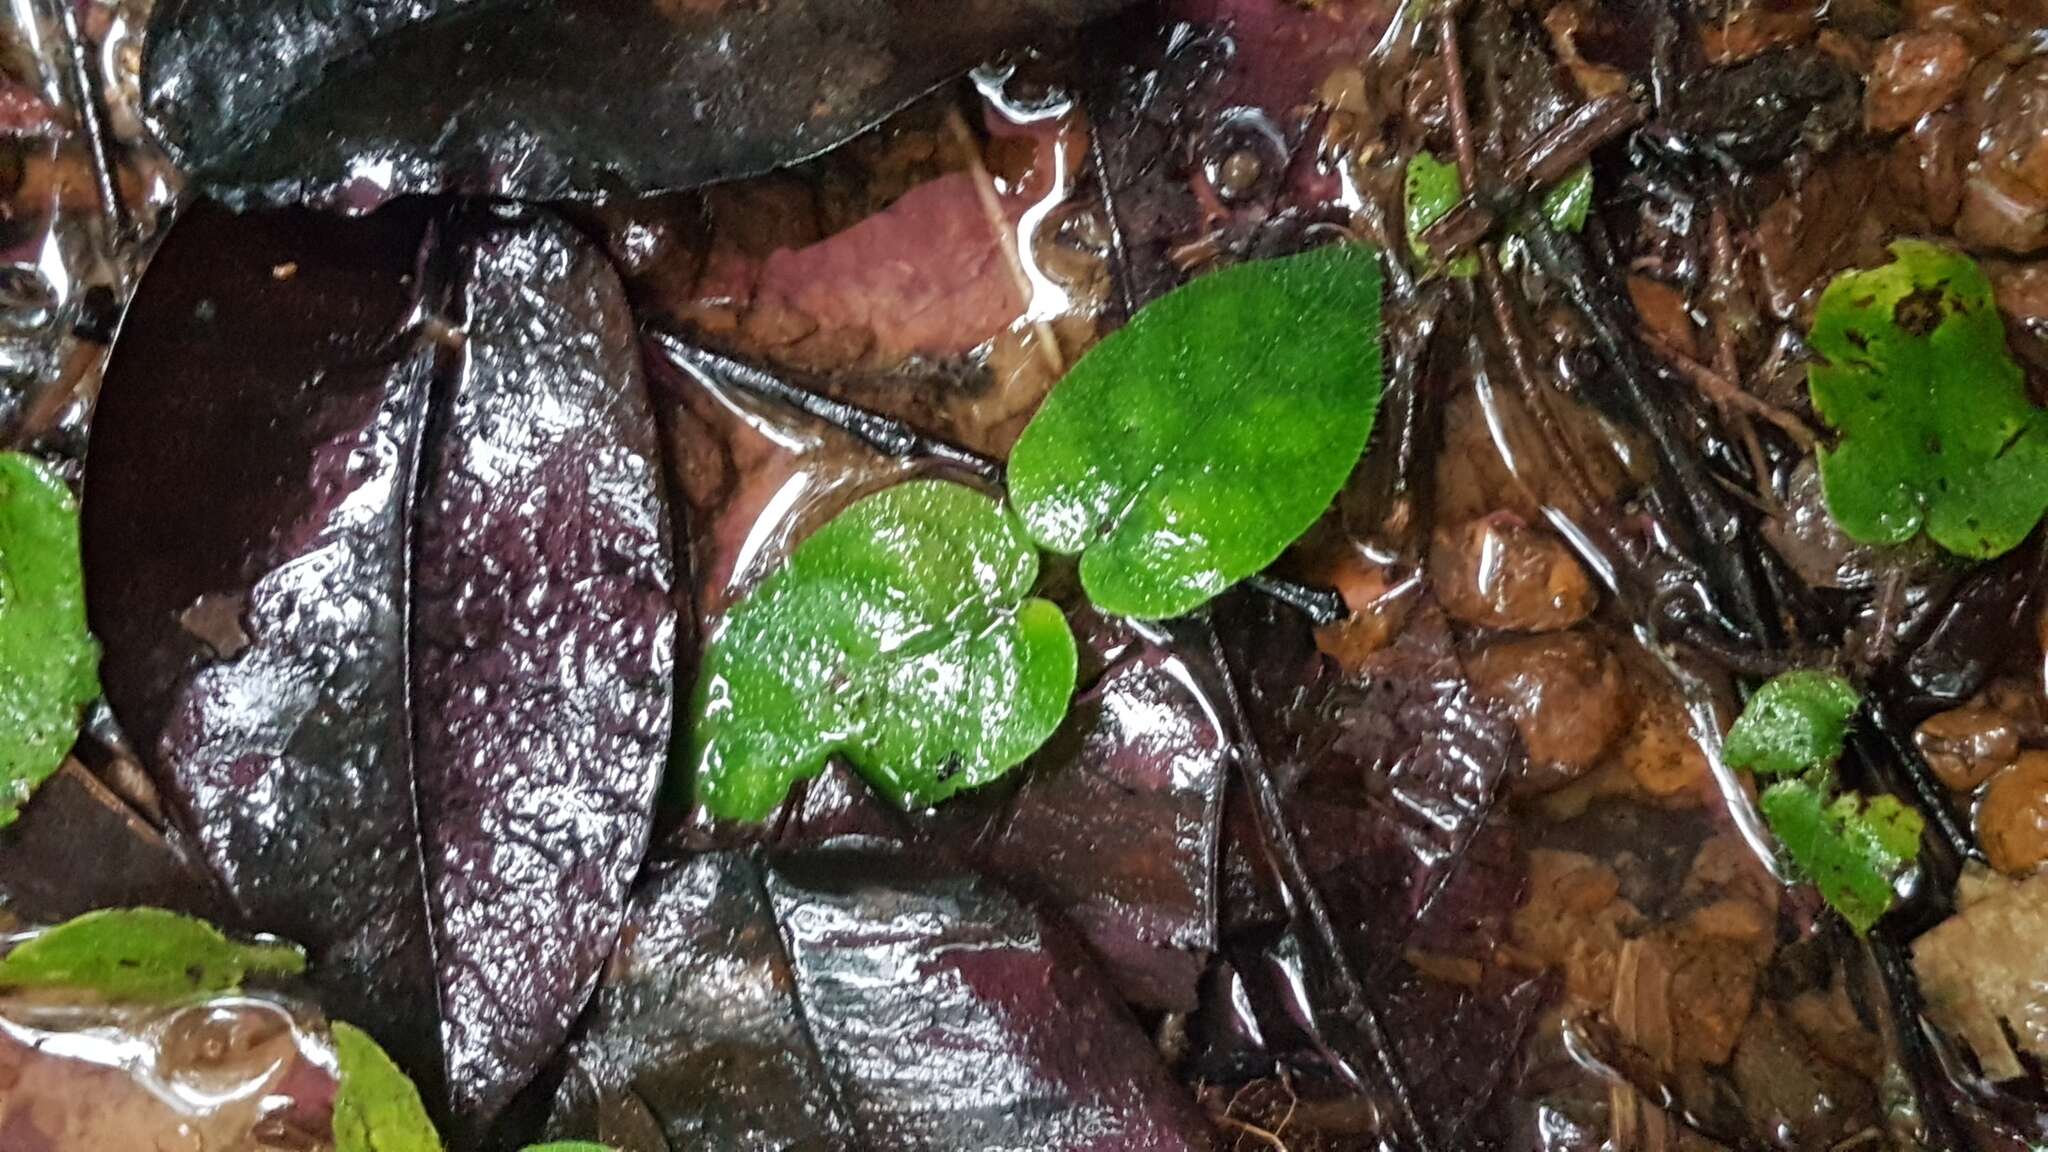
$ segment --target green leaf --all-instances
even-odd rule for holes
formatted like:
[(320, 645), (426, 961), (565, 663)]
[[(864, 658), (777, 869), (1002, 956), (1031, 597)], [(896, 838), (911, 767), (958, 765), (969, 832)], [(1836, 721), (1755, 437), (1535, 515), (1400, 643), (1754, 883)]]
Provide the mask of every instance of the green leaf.
[(335, 1022), (331, 1028), (338, 1061), (339, 1083), (333, 1110), (334, 1152), (442, 1152), (443, 1146), (414, 1084), (367, 1034), (345, 1022)]
[(1376, 252), (1340, 245), (1284, 259), (1237, 265), (1205, 276), (1148, 306), (1079, 361), (1053, 391), (1016, 444), (1009, 463), (1010, 492), (1033, 538), (1056, 553), (1081, 553), (1080, 579), (1092, 602), (1107, 612), (1143, 619), (1186, 614), (1229, 586), (1267, 567), (1322, 515), (1364, 451), (1380, 396), (1380, 272)]
[(1801, 874), (1814, 882), (1825, 899), (1860, 933), (1868, 931), (1896, 899), (1898, 882), (1915, 862), (1923, 826), (1922, 817), (1889, 795), (1865, 801), (1855, 793), (1845, 793), (1828, 802), (1825, 798), (1826, 780), (1783, 780), (1764, 791), (1759, 805), (1768, 823)]
[(2031, 404), (2021, 369), (2010, 356), (1989, 280), (1968, 256), (1928, 243), (1902, 239), (1891, 246), (1894, 262), (1876, 269), (1843, 273), (1828, 286), (1819, 302), (1809, 343), (1826, 361), (1809, 367), (1809, 389), (1817, 414), (1840, 434), (1838, 441), (1820, 452), (1821, 477), (1830, 513), (1849, 537), (1868, 543), (1903, 543), (1923, 530), (1946, 550), (1972, 559), (1997, 556), (2020, 544), (2048, 507), (2048, 412)]
[(1574, 233), (1582, 231), (1590, 215), (1594, 190), (1593, 174), (1589, 163), (1582, 163), (1545, 192), (1540, 207), (1541, 216), (1554, 229)]
[(140, 908), (92, 912), (31, 937), (0, 959), (0, 987), (68, 987), (84, 989), (118, 1000), (167, 1000), (236, 990), (250, 976), (294, 976), (304, 971), (307, 959), (297, 947), (284, 944), (235, 942), (204, 921), (160, 909)]
[(1732, 767), (1749, 770), (1759, 776), (1788, 776), (1831, 766), (1842, 753), (1851, 718), (1861, 703), (1861, 696), (1849, 681), (1833, 673), (1815, 670), (1797, 670), (1777, 676), (1756, 691), (1730, 730), (1724, 748), (1724, 760)]
[[(1421, 238), (1423, 233), (1450, 212), (1462, 197), (1460, 179), (1455, 165), (1444, 162), (1429, 152), (1418, 152), (1411, 159), (1406, 171), (1404, 192), (1406, 229), (1411, 251), (1417, 260), (1426, 267), (1435, 268), (1441, 265)], [(1478, 273), (1477, 255), (1469, 252), (1454, 259), (1444, 271), (1454, 278), (1470, 278)]]
[(691, 759), (698, 798), (716, 815), (734, 820), (766, 817), (795, 781), (819, 773), (830, 755), (843, 755), (881, 792), (904, 807), (927, 805), (995, 778), (1030, 755), (1053, 733), (1064, 715), (1076, 682), (1077, 650), (1061, 611), (1048, 601), (1026, 598), (1037, 577), (1038, 557), (1013, 515), (987, 496), (956, 484), (930, 480), (905, 483), (860, 500), (800, 545), (789, 560), (736, 607), (710, 645), (700, 677)]
[(84, 606), (77, 503), (54, 470), (21, 453), (0, 453), (0, 828), (11, 824), (35, 789), (58, 769), (75, 740), (84, 708), (99, 695), (97, 672), (99, 650), (88, 629)]

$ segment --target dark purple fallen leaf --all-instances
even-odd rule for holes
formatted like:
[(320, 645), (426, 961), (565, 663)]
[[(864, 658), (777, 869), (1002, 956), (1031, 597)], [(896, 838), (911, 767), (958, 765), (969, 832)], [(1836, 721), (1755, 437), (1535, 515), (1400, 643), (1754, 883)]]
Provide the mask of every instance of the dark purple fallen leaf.
[(830, 149), (923, 93), (1007, 49), (1079, 26), (1122, 7), (1124, 0), (565, 0), (544, 5), (505, 0), (428, 0), (400, 5), (363, 5), (323, 0), (177, 0), (156, 9), (145, 64), (145, 106), (172, 151), (202, 185), (238, 205), (302, 202), (361, 208), (402, 193), (451, 192), (536, 199), (588, 198), (690, 187), (759, 173)]
[(736, 852), (702, 856), (662, 869), (644, 883), (583, 1035), (573, 1046), (551, 1127), (556, 1135), (598, 1139), (627, 1152), (691, 1149), (887, 1149), (911, 1152), (1156, 1152), (1210, 1148), (1209, 1130), (1192, 1100), (1170, 1077), (1150, 1042), (1071, 942), (999, 888), (970, 874), (926, 865), (885, 846), (844, 843), (771, 861)]
[[(1119, 260), (1115, 273), (1119, 302), (1126, 315), (1176, 286), (1204, 264), (1291, 254), (1336, 236), (1333, 226), (1349, 226), (1350, 212), (1338, 203), (1344, 188), (1323, 159), (1314, 106), (1325, 83), (1341, 83), (1340, 71), (1353, 69), (1399, 7), (1383, 0), (1330, 0), (1309, 8), (1289, 0), (1168, 0), (1166, 21), (1147, 13), (1116, 39), (1120, 51), (1083, 96), (1096, 126), (1101, 192), (1117, 226)], [(1220, 188), (1225, 162), (1252, 178), (1241, 187)]]
[(524, 1084), (566, 1036), (612, 943), (647, 835), (670, 726), (676, 612), (657, 441), (624, 294), (603, 256), (556, 220), (469, 220), (443, 226), (408, 208), (348, 222), (291, 213), (235, 217), (202, 205), (178, 224), (150, 270), (122, 331), (96, 420), (84, 518), (93, 622), (107, 649), (105, 679), (114, 708), (252, 926), (305, 943), (330, 1011), (365, 1023), (462, 1122), (483, 1122)]
[(174, 840), (167, 837), (78, 763), (70, 762), (40, 788), (15, 825), (0, 831), (0, 907), (27, 921), (53, 925), (95, 909), (136, 906), (161, 907), (220, 922), (230, 913), (213, 877)]
[(1217, 940), (1217, 869), (1223, 796), (1229, 760), (1229, 740), (1212, 707), (1168, 652), (1145, 643), (1076, 700), (1064, 729), (1036, 759), (1003, 813), (978, 843), (975, 856), (986, 867), (1030, 892), (1039, 893), (1075, 925), (1128, 1001), (1153, 1009), (1187, 1011), (1196, 1006), (1196, 983)]
[[(1463, 675), (1444, 616), (1429, 603), (1419, 604), (1396, 641), (1346, 677), (1316, 650), (1300, 618), (1252, 597), (1226, 599), (1218, 623), (1256, 737), (1280, 785), (1309, 878), (1328, 908), (1342, 946), (1377, 1010), (1403, 1084), (1387, 1086), (1373, 1069), (1348, 1066), (1338, 1035), (1348, 1024), (1319, 1003), (1308, 945), (1283, 898), (1265, 846), (1234, 791), (1224, 866), (1226, 978), (1208, 985), (1205, 1063), (1240, 1075), (1261, 1053), (1334, 1074), (1374, 1092), (1402, 1091), (1439, 1148), (1492, 1148), (1483, 1123), (1510, 1080), (1516, 1043), (1543, 1004), (1543, 986), (1492, 965), (1489, 958), (1523, 892), (1525, 869), (1508, 826), (1493, 815), (1496, 799), (1523, 755), (1512, 721), (1481, 703)], [(1415, 956), (1454, 959), (1477, 977), (1470, 987), (1450, 983), (1415, 967)]]
[(1217, 942), (1217, 875), (1223, 794), (1228, 775), (1228, 741), (1213, 708), (1167, 649), (1140, 641), (1076, 699), (1059, 732), (1012, 781), (960, 798), (934, 812), (907, 817), (870, 793), (854, 774), (837, 765), (785, 804), (774, 843), (786, 848), (815, 845), (842, 834), (869, 835), (910, 843), (986, 870), (1070, 923), (1127, 1003), (1157, 1011), (1190, 1011), (1198, 1004), (1197, 985)]

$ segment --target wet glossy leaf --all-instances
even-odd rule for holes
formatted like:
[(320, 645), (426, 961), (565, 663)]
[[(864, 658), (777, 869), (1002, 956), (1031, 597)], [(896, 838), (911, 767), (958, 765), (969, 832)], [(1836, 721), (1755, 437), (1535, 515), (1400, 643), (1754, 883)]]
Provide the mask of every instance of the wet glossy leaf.
[(788, 562), (736, 606), (704, 656), (690, 756), (698, 799), (717, 816), (758, 820), (770, 812), (796, 780), (821, 772), (829, 755), (846, 755), (877, 789), (901, 806), (928, 805), (995, 778), (1031, 754), (1057, 727), (1072, 694), (1077, 669), (1074, 641), (1057, 606), (1029, 597), (1039, 559), (1013, 517), (990, 497), (943, 481), (912, 481), (860, 500), (797, 547)]
[(1581, 232), (1587, 222), (1593, 202), (1594, 184), (1592, 169), (1589, 163), (1582, 163), (1569, 174), (1545, 191), (1540, 207), (1542, 218), (1553, 228), (1569, 232)]
[[(1395, 642), (1347, 671), (1320, 653), (1301, 614), (1237, 593), (1216, 606), (1217, 627), (1268, 764), (1288, 765), (1283, 800), (1308, 875), (1334, 922), (1337, 939), (1374, 1004), (1396, 1077), (1440, 1149), (1496, 1148), (1486, 1129), (1502, 1120), (1513, 1075), (1515, 1040), (1534, 1024), (1545, 995), (1538, 982), (1483, 961), (1469, 967), (1479, 986), (1449, 982), (1409, 966), (1414, 955), (1487, 957), (1528, 887), (1526, 867), (1509, 827), (1495, 813), (1525, 762), (1515, 724), (1467, 681), (1447, 619), (1432, 601), (1420, 600)], [(1353, 1015), (1311, 959), (1314, 935), (1267, 862), (1272, 843), (1252, 820), (1239, 819), (1228, 830), (1224, 860), (1223, 953), (1235, 968), (1230, 984), (1212, 982), (1202, 1012), (1238, 1030), (1264, 1058), (1336, 1051), (1359, 1074), (1383, 1083)]]
[[(411, 205), (354, 222), (294, 213), (235, 216), (202, 205), (182, 218), (149, 269), (114, 353), (95, 423), (84, 521), (93, 622), (107, 645), (107, 692), (119, 718), (251, 925), (306, 944), (326, 1008), (371, 1027), (436, 1105), (467, 1124), (497, 1110), (560, 1044), (597, 978), (648, 835), (671, 724), (675, 605), (656, 437), (624, 293), (604, 256), (553, 219), (432, 221)], [(461, 318), (461, 355), (446, 355), (439, 336)]]
[(1778, 675), (1758, 689), (1728, 733), (1723, 754), (1728, 765), (1764, 776), (1792, 776), (1817, 768), (1830, 768), (1841, 755), (1851, 719), (1861, 704), (1861, 695), (1850, 682), (1837, 674), (1816, 670), (1799, 670)]
[(161, 1000), (236, 990), (246, 978), (294, 976), (305, 971), (305, 952), (289, 944), (234, 942), (203, 921), (157, 908), (94, 911), (31, 937), (0, 958), (0, 988), (73, 987), (120, 1000)]
[[(1406, 228), (1412, 254), (1426, 266), (1435, 267), (1439, 263), (1420, 237), (1451, 211), (1461, 198), (1460, 178), (1456, 166), (1441, 160), (1430, 152), (1417, 152), (1410, 161), (1405, 175), (1404, 194)], [(1452, 260), (1446, 271), (1449, 276), (1468, 279), (1478, 273), (1478, 258), (1469, 252)]]
[(1859, 932), (1867, 932), (1896, 900), (1898, 882), (1914, 865), (1924, 824), (1922, 817), (1888, 794), (1867, 801), (1853, 792), (1826, 799), (1826, 779), (1783, 780), (1764, 791), (1759, 803), (1764, 816), (1800, 874), (1814, 882), (1826, 900)]
[(415, 1085), (370, 1036), (345, 1022), (335, 1022), (332, 1028), (340, 1081), (334, 1104), (333, 1121), (335, 1152), (441, 1152), (443, 1146)]
[(536, 199), (583, 198), (689, 187), (758, 173), (828, 150), (921, 94), (1001, 52), (1114, 12), (1124, 0), (692, 0), (565, 0), (539, 5), (510, 0), (436, 0), (368, 5), (319, 0), (185, 0), (156, 7), (146, 40), (145, 104), (165, 140), (197, 181), (235, 203), (313, 202), (359, 208), (400, 193), (451, 192)]
[(79, 545), (78, 506), (61, 478), (45, 465), (21, 453), (0, 452), (0, 829), (12, 824), (34, 789), (58, 769), (75, 740), (83, 709), (99, 695), (97, 672), (99, 651), (86, 626)]
[(1080, 575), (1090, 600), (1105, 611), (1147, 619), (1186, 614), (1232, 584), (1265, 568), (1322, 514), (1364, 450), (1380, 396), (1380, 274), (1375, 251), (1346, 246), (1216, 271), (1153, 303), (1083, 357), (1055, 388), (1015, 446), (1008, 467), (1011, 495), (1034, 539), (1055, 552), (1081, 554)]
[(1820, 453), (1828, 509), (1848, 536), (1870, 543), (1903, 543), (1922, 531), (1950, 552), (1975, 559), (1999, 555), (2020, 544), (2048, 507), (2048, 413), (2030, 401), (2022, 371), (2009, 353), (1990, 282), (1969, 256), (1925, 242), (1902, 239), (1892, 245), (1893, 264), (1839, 275), (1822, 294), (1809, 341), (1825, 360), (1809, 368), (1809, 387), (1816, 411), (1840, 436)]
[(624, 1152), (711, 1148), (861, 1148), (964, 1152), (1009, 1148), (1034, 1152), (1192, 1152), (1210, 1147), (1206, 1123), (1126, 1010), (1070, 940), (996, 884), (878, 847), (847, 845), (767, 861), (740, 853), (701, 856), (654, 872), (636, 896), (630, 925), (582, 1034), (570, 1050), (549, 1136), (601, 1136)]

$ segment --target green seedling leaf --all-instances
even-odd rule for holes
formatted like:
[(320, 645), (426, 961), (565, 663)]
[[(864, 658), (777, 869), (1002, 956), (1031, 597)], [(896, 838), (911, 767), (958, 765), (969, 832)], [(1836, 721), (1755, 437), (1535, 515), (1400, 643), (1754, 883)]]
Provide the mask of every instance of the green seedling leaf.
[[(1440, 267), (1439, 262), (1421, 238), (1424, 232), (1448, 214), (1461, 198), (1460, 179), (1455, 165), (1444, 162), (1429, 152), (1419, 152), (1411, 159), (1406, 171), (1404, 191), (1404, 211), (1410, 250), (1419, 264), (1429, 268)], [(1470, 252), (1458, 257), (1442, 270), (1454, 278), (1469, 278), (1476, 275), (1478, 268), (1477, 256)]]
[(1827, 801), (1825, 774), (1816, 777), (1787, 780), (1772, 785), (1761, 797), (1760, 807), (1769, 825), (1801, 874), (1815, 883), (1822, 895), (1859, 933), (1867, 932), (1895, 902), (1898, 882), (1915, 863), (1923, 825), (1922, 817), (1889, 795), (1867, 800), (1851, 792)]
[(1011, 496), (1033, 538), (1055, 552), (1080, 555), (1081, 583), (1095, 605), (1113, 614), (1154, 619), (1182, 615), (1270, 564), (1324, 512), (1363, 452), (1381, 394), (1380, 271), (1375, 251), (1342, 245), (1283, 259), (1234, 266), (1202, 277), (1147, 307), (1078, 362), (1053, 391), (1016, 444), (1008, 466)]
[(11, 824), (34, 790), (58, 769), (75, 740), (84, 708), (98, 696), (98, 647), (88, 631), (84, 606), (77, 503), (58, 475), (37, 460), (19, 453), (0, 453), (0, 828)]
[(1760, 687), (1729, 732), (1724, 748), (1724, 760), (1732, 767), (1748, 770), (1761, 777), (1790, 776), (1833, 765), (1842, 753), (1851, 718), (1861, 704), (1861, 696), (1846, 678), (1819, 670), (1799, 670), (1781, 674)]
[(306, 957), (299, 948), (282, 943), (237, 943), (203, 921), (160, 909), (140, 908), (91, 912), (28, 939), (0, 958), (0, 988), (70, 987), (88, 990), (113, 1000), (159, 1001), (237, 990), (249, 976), (292, 977), (305, 971)]
[(331, 1029), (338, 1060), (339, 1084), (332, 1113), (336, 1152), (442, 1152), (443, 1146), (415, 1085), (368, 1035), (346, 1023), (336, 1021)]
[(953, 483), (914, 480), (860, 500), (800, 545), (789, 560), (734, 609), (708, 650), (699, 680), (692, 758), (697, 796), (713, 814), (734, 820), (765, 818), (796, 780), (817, 774), (831, 755), (843, 755), (882, 793), (904, 807), (929, 805), (995, 778), (1037, 750), (1063, 719), (1075, 684), (1078, 657), (1062, 612), (1048, 601), (1027, 598), (1038, 573), (1038, 556), (1014, 517), (990, 497)]
[(1823, 488), (1830, 512), (1848, 536), (1867, 543), (1903, 543), (1923, 531), (1946, 550), (1972, 559), (1997, 556), (2020, 544), (2048, 507), (2048, 413), (2029, 400), (2022, 371), (2009, 353), (1989, 280), (1969, 256), (1925, 242), (1902, 240), (1892, 244), (1893, 262), (1880, 268), (1842, 273), (1823, 291), (1809, 342), (1824, 359), (1809, 368), (1809, 390), (1816, 411), (1840, 438), (1819, 453)]
[(1594, 185), (1590, 164), (1582, 163), (1566, 176), (1546, 190), (1539, 209), (1543, 218), (1553, 229), (1575, 233), (1582, 231), (1589, 217), (1593, 201)]

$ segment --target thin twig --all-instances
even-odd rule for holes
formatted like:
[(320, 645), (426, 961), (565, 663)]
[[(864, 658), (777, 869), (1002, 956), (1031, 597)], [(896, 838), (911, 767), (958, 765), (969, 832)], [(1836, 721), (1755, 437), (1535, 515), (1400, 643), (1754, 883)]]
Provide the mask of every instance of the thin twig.
[(696, 347), (668, 333), (649, 328), (645, 335), (676, 368), (690, 374), (703, 376), (808, 414), (844, 431), (876, 451), (896, 459), (931, 459), (962, 469), (990, 483), (1001, 483), (1004, 470), (1002, 462), (945, 440), (925, 434), (903, 421), (799, 387), (752, 365)]
[(1245, 1136), (1250, 1136), (1278, 1152), (1289, 1152), (1288, 1145), (1276, 1133), (1226, 1114), (1215, 1116), (1218, 1123), (1231, 1130)]
[[(1737, 354), (1729, 288), (1736, 275), (1733, 241), (1726, 209), (1716, 200), (1709, 215), (1709, 247), (1708, 300), (1714, 344), (1714, 369), (1740, 393), (1747, 395)], [(1729, 413), (1750, 462), (1755, 493), (1769, 514), (1776, 515), (1781, 509), (1772, 482), (1771, 469), (1753, 422), (1746, 412)]]
[[(989, 484), (1002, 485), (1007, 470), (1004, 462), (939, 437), (928, 435), (905, 421), (807, 389), (745, 362), (703, 349), (658, 328), (645, 328), (645, 337), (676, 370), (708, 379), (809, 415), (849, 434), (872, 449), (893, 459), (935, 461), (965, 472)], [(1340, 595), (1332, 589), (1304, 584), (1269, 574), (1257, 574), (1245, 581), (1246, 587), (1305, 613), (1317, 626), (1332, 624), (1349, 613)]]
[(1819, 443), (1817, 435), (1798, 417), (1756, 396), (1679, 349), (1661, 335), (1648, 330), (1641, 330), (1638, 337), (1693, 386), (1722, 414), (1741, 413), (1757, 416), (1779, 428), (1805, 452), (1812, 452)]
[(1380, 1075), (1397, 1108), (1399, 1126), (1408, 1134), (1413, 1152), (1437, 1152), (1437, 1142), (1417, 1109), (1378, 1012), (1353, 967), (1322, 896), (1309, 873), (1279, 791), (1252, 727), (1219, 635), (1207, 616), (1188, 622), (1180, 647), (1197, 655), (1207, 667), (1222, 698), (1232, 737), (1232, 758), (1246, 787), (1254, 818), (1296, 914), (1306, 924), (1309, 940), (1319, 954), (1322, 979), (1336, 996), (1339, 1017), (1361, 1033), (1370, 1067)]
[[(1504, 189), (1482, 198), (1474, 187), (1465, 189), (1459, 201), (1422, 235), (1422, 241), (1443, 259), (1451, 259), (1488, 237), (1511, 208), (1568, 175), (1602, 145), (1642, 123), (1644, 108), (1624, 95), (1600, 97), (1579, 106), (1508, 160), (1503, 173)], [(1453, 89), (1454, 99), (1462, 91)]]

